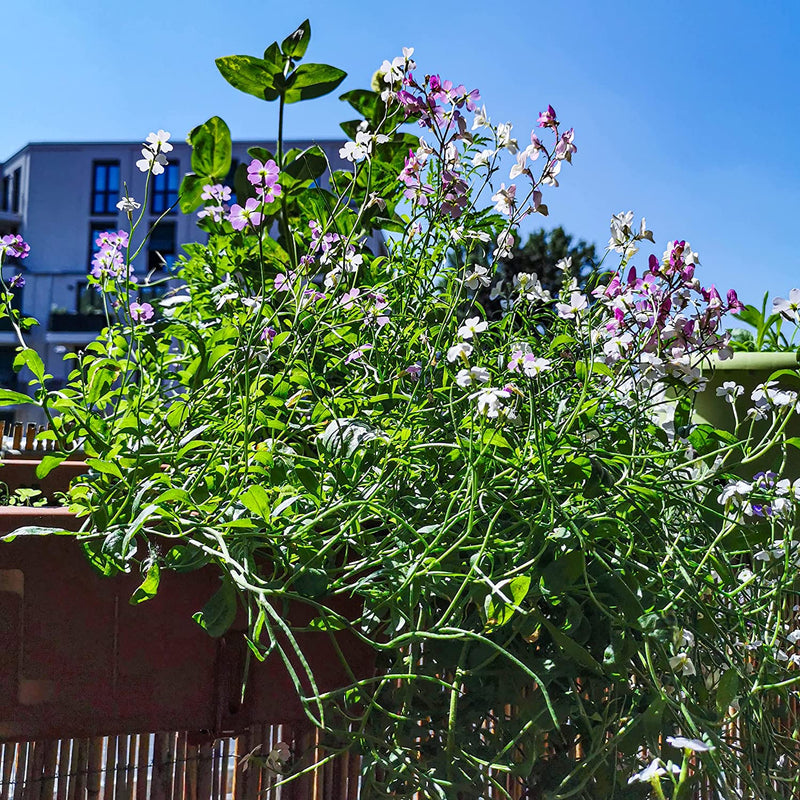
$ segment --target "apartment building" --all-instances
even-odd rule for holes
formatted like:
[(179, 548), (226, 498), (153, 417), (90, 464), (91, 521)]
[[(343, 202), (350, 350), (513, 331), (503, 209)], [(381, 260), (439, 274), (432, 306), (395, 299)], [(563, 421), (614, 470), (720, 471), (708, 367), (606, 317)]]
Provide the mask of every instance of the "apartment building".
[[(126, 187), (129, 195), (141, 202), (144, 196), (146, 175), (134, 165), (141, 157), (141, 142), (30, 143), (0, 164), (0, 234), (19, 233), (30, 246), (30, 255), (20, 262), (9, 261), (3, 270), (5, 279), (21, 272), (25, 279), (25, 288), (15, 291), (23, 314), (36, 318), (40, 324), (30, 332), (29, 342), (41, 355), (56, 384), (65, 380), (71, 366), (62, 360), (65, 352), (86, 346), (105, 324), (101, 298), (86, 280), (99, 232), (128, 228), (127, 217), (115, 207)], [(179, 253), (181, 244), (205, 240), (205, 233), (196, 227), (194, 214), (184, 215), (176, 208), (169, 212), (132, 264), (140, 276), (153, 269), (155, 278), (169, 277), (171, 267)], [(154, 221), (175, 204), (183, 175), (190, 171), (191, 149), (187, 143), (176, 142), (163, 175), (153, 176), (145, 216), (147, 222)], [(20, 389), (12, 365), (17, 343), (7, 319), (0, 321), (0, 386)], [(305, 149), (315, 143), (322, 147), (335, 169), (346, 165), (338, 156), (340, 141), (292, 141), (287, 146)], [(248, 148), (258, 144), (274, 151), (274, 142), (233, 142), (233, 170), (238, 163), (249, 161)], [(0, 419), (11, 420), (11, 410), (0, 410)]]

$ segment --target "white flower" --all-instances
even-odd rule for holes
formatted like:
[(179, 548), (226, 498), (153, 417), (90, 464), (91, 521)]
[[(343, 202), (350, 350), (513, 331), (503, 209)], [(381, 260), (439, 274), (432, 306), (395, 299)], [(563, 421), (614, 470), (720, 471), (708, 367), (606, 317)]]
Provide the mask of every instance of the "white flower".
[(518, 143), (516, 139), (512, 139), (510, 135), (512, 124), (508, 123), (502, 124), (502, 123), (498, 125), (496, 133), (498, 146), (508, 149), (512, 155), (517, 153), (518, 149)]
[(462, 327), (458, 331), (458, 335), (463, 339), (471, 339), (476, 334), (486, 331), (489, 323), (476, 316), (466, 319)]
[(523, 373), (528, 377), (536, 377), (551, 368), (551, 361), (546, 358), (533, 356), (533, 354), (525, 354), (522, 359), (521, 368)]
[(718, 504), (725, 506), (730, 501), (739, 504), (739, 498), (748, 496), (752, 490), (752, 484), (746, 482), (741, 480), (731, 482), (724, 487), (717, 499)]
[(505, 184), (501, 183), (500, 190), (491, 197), (492, 201), (496, 203), (495, 210), (509, 217), (514, 212), (516, 187), (513, 183), (506, 189)]
[(116, 205), (117, 209), (127, 214), (132, 214), (136, 210), (140, 208), (141, 204), (136, 202), (133, 198), (125, 196)]
[(515, 240), (513, 236), (510, 232), (506, 231), (500, 233), (497, 238), (497, 247), (493, 252), (493, 257), (497, 259), (508, 257), (512, 255)]
[(735, 403), (737, 397), (741, 396), (744, 392), (744, 388), (733, 381), (725, 381), (721, 387), (717, 387), (716, 392), (716, 396), (720, 397), (724, 397), (727, 402), (732, 404)]
[(789, 299), (778, 297), (773, 300), (773, 313), (781, 315), (787, 319), (792, 320), (796, 322), (800, 321), (798, 314), (800, 307), (800, 289), (794, 288), (790, 290)]
[(518, 290), (522, 298), (534, 302), (550, 302), (552, 298), (549, 291), (543, 289), (536, 273), (517, 273), (513, 279), (513, 287)]
[(470, 388), (481, 383), (488, 383), (490, 379), (490, 374), (485, 368), (479, 367), (472, 367), (469, 369), (463, 369), (458, 372), (456, 376), (456, 383), (463, 388)]
[(669, 659), (669, 666), (674, 671), (680, 670), (684, 676), (691, 676), (696, 675), (696, 670), (693, 663), (686, 652), (681, 652)]
[(479, 265), (474, 265), (472, 272), (466, 275), (464, 280), (465, 284), (470, 290), (475, 291), (481, 286), (489, 286), (491, 282), (491, 278), (489, 275), (489, 271), (486, 267)]
[(460, 359), (466, 361), (473, 351), (473, 346), (466, 342), (462, 342), (449, 348), (447, 352), (447, 360), (452, 363)]
[(559, 271), (568, 272), (572, 269), (572, 257), (568, 256), (557, 261), (555, 265), (555, 269)]
[(492, 157), (494, 156), (496, 151), (489, 149), (484, 149), (475, 155), (472, 160), (473, 166), (477, 167), (487, 165)]
[(480, 417), (484, 415), (490, 418), (498, 418), (503, 412), (502, 400), (509, 398), (511, 395), (507, 389), (488, 388), (482, 390), (474, 395), (477, 403), (477, 412)]
[(568, 303), (556, 303), (558, 314), (562, 319), (575, 319), (580, 313), (580, 312), (588, 307), (588, 300), (582, 293), (575, 291), (572, 292)]
[(694, 752), (707, 752), (715, 749), (714, 746), (696, 738), (687, 738), (680, 735), (675, 737), (667, 737), (666, 742), (674, 747), (678, 749), (690, 750)]
[(145, 173), (150, 172), (154, 175), (158, 175), (164, 173), (164, 166), (168, 163), (166, 156), (162, 153), (156, 153), (145, 147), (141, 151), (143, 157), (136, 162), (137, 169)]
[(483, 105), (480, 111), (476, 111), (473, 120), (472, 130), (476, 130), (477, 128), (490, 126), (490, 121), (486, 111), (485, 105)]
[(516, 164), (510, 169), (509, 178), (512, 180), (516, 179), (519, 175), (524, 173), (527, 169), (526, 165), (527, 157), (527, 151), (520, 151), (517, 155)]
[(171, 134), (170, 133), (160, 129), (156, 134), (152, 132), (147, 136), (145, 144), (155, 153), (166, 153), (173, 150), (173, 145), (168, 142)]
[(668, 763), (665, 768), (661, 759), (655, 758), (649, 765), (639, 772), (631, 776), (628, 781), (628, 785), (635, 782), (648, 783), (652, 783), (653, 780), (664, 776), (669, 772), (676, 774), (680, 774), (680, 768), (671, 762)]
[(339, 151), (340, 158), (354, 163), (362, 160), (367, 157), (369, 151), (364, 145), (353, 141), (347, 141)]

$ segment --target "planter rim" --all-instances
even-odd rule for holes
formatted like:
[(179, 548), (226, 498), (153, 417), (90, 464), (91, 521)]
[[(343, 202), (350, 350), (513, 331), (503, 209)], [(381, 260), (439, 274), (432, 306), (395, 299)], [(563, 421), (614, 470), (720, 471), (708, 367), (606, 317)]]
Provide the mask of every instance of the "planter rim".
[(739, 351), (734, 353), (732, 358), (721, 360), (715, 355), (711, 357), (705, 369), (722, 371), (743, 370), (774, 371), (781, 369), (791, 369), (800, 367), (800, 358), (797, 352), (753, 352)]

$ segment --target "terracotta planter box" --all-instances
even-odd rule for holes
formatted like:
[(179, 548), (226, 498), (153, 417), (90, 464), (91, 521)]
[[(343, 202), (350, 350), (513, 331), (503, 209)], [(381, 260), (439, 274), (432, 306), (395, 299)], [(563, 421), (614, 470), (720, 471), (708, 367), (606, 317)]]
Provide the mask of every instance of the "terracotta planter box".
[[(219, 578), (212, 567), (185, 574), (163, 573), (157, 597), (135, 607), (128, 600), (141, 580), (139, 574), (104, 577), (91, 567), (78, 543), (69, 536), (25, 536), (0, 545), (0, 741), (92, 736), (164, 730), (182, 730), (214, 736), (243, 730), (252, 723), (285, 723), (304, 719), (303, 710), (280, 656), (272, 653), (263, 663), (252, 657), (244, 703), (239, 700), (246, 649), (240, 626), (219, 639), (213, 639), (191, 619), (219, 587)], [(328, 634), (315, 632), (299, 635), (321, 690), (350, 683)], [(79, 522), (63, 508), (30, 509), (0, 508), (0, 536), (26, 524), (76, 530)], [(335, 634), (356, 675), (372, 674), (375, 655), (347, 634)], [(315, 616), (307, 607), (290, 607), (286, 616), (297, 625)], [(344, 604), (339, 612), (357, 614), (357, 606)]]
[(5, 483), (11, 492), (20, 488), (38, 488), (47, 500), (53, 502), (57, 493), (67, 491), (72, 480), (88, 472), (89, 467), (84, 461), (74, 460), (68, 460), (61, 463), (42, 479), (37, 478), (36, 471), (41, 459), (20, 457), (5, 457), (0, 466), (0, 482)]
[[(744, 387), (744, 393), (737, 399), (736, 406), (740, 421), (745, 419), (747, 409), (753, 405), (750, 395), (757, 385), (766, 382), (773, 373), (779, 370), (792, 370), (797, 374), (796, 378), (785, 375), (778, 377), (779, 385), (800, 392), (800, 366), (796, 353), (772, 352), (737, 352), (732, 359), (722, 361), (714, 359), (710, 368), (703, 372), (710, 378), (705, 391), (697, 394), (695, 402), (695, 421), (708, 423), (719, 429), (733, 431), (734, 420), (730, 404), (723, 398), (716, 396), (716, 389), (728, 381), (732, 381)], [(780, 461), (781, 453), (774, 447), (767, 455), (749, 465), (742, 471), (742, 477), (749, 479), (757, 472), (775, 468)], [(784, 477), (800, 478), (800, 450), (791, 446)], [(786, 428), (788, 436), (800, 436), (800, 418), (795, 417)], [(754, 436), (763, 435), (769, 428), (766, 422), (757, 422), (754, 426)]]

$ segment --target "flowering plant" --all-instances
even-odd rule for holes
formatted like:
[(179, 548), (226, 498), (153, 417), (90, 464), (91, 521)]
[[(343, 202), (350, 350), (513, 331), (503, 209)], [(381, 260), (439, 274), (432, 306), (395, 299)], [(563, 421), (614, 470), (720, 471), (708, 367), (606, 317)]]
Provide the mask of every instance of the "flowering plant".
[[(773, 298), (771, 314), (767, 314), (768, 292), (764, 296), (761, 309), (751, 305), (743, 306), (736, 316), (737, 319), (755, 328), (755, 333), (746, 329), (733, 329), (731, 340), (733, 349), (737, 351), (757, 352), (762, 351), (793, 351), (800, 350), (800, 341), (796, 341), (798, 329), (800, 305), (800, 289), (792, 288), (788, 298), (779, 297)], [(789, 337), (784, 329), (785, 323), (790, 323), (794, 326)]]
[[(555, 188), (576, 152), (576, 137), (547, 106), (525, 146), (512, 136), (511, 123), (492, 124), (476, 90), (418, 71), (410, 49), (379, 67), (371, 88), (341, 95), (360, 117), (342, 125), (351, 139), (339, 151), (347, 168), (335, 170), (320, 147), (283, 151), (284, 106), (333, 91), (345, 74), (327, 65), (302, 63), (311, 33), (307, 22), (259, 58), (232, 55), (216, 63), (232, 86), (280, 106), (276, 152), (256, 146), (228, 185), (231, 145), (227, 125), (216, 116), (191, 132), (193, 172), (182, 181), (181, 208), (197, 212), (208, 243), (187, 245), (178, 266), (185, 285), (156, 304), (139, 303), (130, 266), (137, 202), (126, 197), (132, 231), (107, 234), (93, 277), (119, 318), (77, 357), (68, 387), (51, 392), (39, 358), (22, 341), (18, 362), (32, 370), (37, 402), (51, 415), (58, 452), (44, 457), (42, 473), (81, 447), (92, 470), (71, 488), (70, 505), (85, 521), (78, 539), (103, 571), (142, 571), (136, 603), (153, 596), (170, 572), (216, 565), (223, 584), (195, 618), (213, 637), (223, 634), (243, 605), (253, 656), (282, 658), (328, 753), (347, 749), (360, 754), (364, 797), (642, 797), (642, 787), (678, 798), (704, 780), (725, 796), (771, 797), (774, 785), (796, 787), (794, 719), (772, 722), (797, 685), (800, 632), (787, 598), (795, 577), (798, 485), (776, 474), (742, 488), (733, 472), (768, 446), (783, 454), (784, 407), (767, 392), (758, 407), (777, 421), (763, 441), (692, 423), (693, 398), (704, 386), (701, 364), (711, 353), (729, 354), (724, 314), (741, 309), (736, 295), (701, 286), (693, 248), (679, 239), (634, 267), (638, 251), (654, 234), (630, 212), (613, 217), (609, 247), (620, 263), (581, 292), (567, 271), (558, 297), (548, 297), (535, 274), (518, 274), (496, 290), (504, 314), (489, 321), (476, 298), (525, 217), (546, 211), (542, 192)], [(377, 653), (377, 674), (321, 692), (283, 603), (292, 600), (314, 609), (313, 630), (347, 630)], [(164, 167), (169, 137), (161, 131), (148, 137), (140, 167), (152, 175)], [(474, 241), (492, 250), (492, 266), (456, 266), (452, 251)], [(284, 782), (306, 767), (303, 752), (281, 758)], [(357, 597), (363, 612), (352, 619), (335, 610), (337, 597)], [(675, 746), (685, 754), (677, 776), (670, 765)]]

